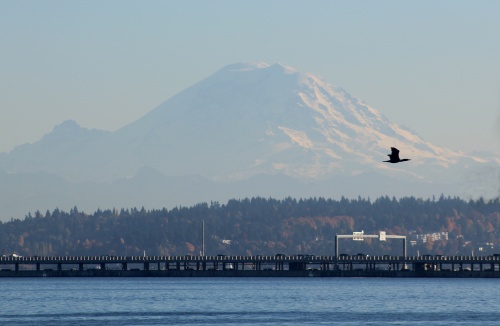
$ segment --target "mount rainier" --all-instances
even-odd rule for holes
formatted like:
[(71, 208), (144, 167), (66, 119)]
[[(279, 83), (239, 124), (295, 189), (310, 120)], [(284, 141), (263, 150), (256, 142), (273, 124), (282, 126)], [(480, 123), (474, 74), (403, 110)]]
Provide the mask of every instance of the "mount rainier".
[[(406, 196), (459, 195), (465, 175), (500, 165), (500, 159), (492, 155), (474, 155), (453, 151), (430, 143), (411, 130), (393, 123), (377, 110), (339, 87), (335, 87), (319, 77), (279, 64), (239, 63), (224, 67), (212, 75), (172, 97), (138, 120), (114, 132), (83, 129), (75, 121), (66, 121), (35, 143), (18, 146), (10, 152), (0, 154), (0, 175), (3, 206), (10, 215), (21, 215), (20, 209), (37, 210), (77, 206), (81, 208), (146, 206), (153, 208), (193, 204), (203, 201), (217, 201), (250, 196), (297, 197), (326, 196)], [(395, 165), (384, 163), (392, 146), (399, 148), (402, 156), (412, 158), (408, 163)], [(29, 199), (22, 191), (21, 180), (44, 180), (46, 186), (32, 184)], [(58, 188), (52, 189), (50, 178)], [(19, 188), (20, 194), (11, 193)]]

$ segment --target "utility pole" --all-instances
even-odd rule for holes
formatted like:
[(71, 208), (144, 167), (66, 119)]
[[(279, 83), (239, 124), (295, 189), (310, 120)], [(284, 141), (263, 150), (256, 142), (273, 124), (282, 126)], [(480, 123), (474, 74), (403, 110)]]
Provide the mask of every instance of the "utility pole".
[(205, 237), (204, 232), (204, 220), (202, 220), (202, 247), (201, 256), (205, 256), (205, 247), (204, 240), (205, 242), (204, 237)]

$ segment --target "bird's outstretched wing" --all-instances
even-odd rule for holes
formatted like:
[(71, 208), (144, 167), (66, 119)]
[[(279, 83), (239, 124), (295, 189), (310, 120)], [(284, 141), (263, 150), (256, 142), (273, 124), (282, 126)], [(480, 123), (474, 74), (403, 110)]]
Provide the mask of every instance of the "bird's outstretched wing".
[(397, 148), (393, 147), (391, 147), (391, 152), (390, 157), (392, 161), (399, 161), (399, 150)]

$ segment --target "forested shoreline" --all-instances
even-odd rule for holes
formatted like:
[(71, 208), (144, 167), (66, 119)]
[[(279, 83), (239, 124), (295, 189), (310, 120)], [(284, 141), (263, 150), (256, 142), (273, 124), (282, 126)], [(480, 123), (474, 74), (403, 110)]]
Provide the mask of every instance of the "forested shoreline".
[[(223, 204), (218, 202), (202, 203), (193, 206), (157, 209), (131, 208), (98, 210), (92, 213), (81, 212), (76, 206), (68, 212), (57, 209), (51, 211), (30, 213), (23, 219), (14, 219), (0, 224), (0, 250), (3, 256), (14, 253), (25, 256), (88, 255), (144, 255), (198, 255), (202, 247), (202, 222), (205, 226), (205, 254), (249, 255), (298, 254), (333, 255), (335, 235), (362, 231), (366, 234), (377, 234), (382, 230), (388, 234), (405, 235), (408, 241), (407, 249), (408, 255), (423, 254), (466, 255), (489, 255), (495, 253), (500, 244), (500, 200), (465, 200), (455, 197), (445, 197), (426, 199), (407, 197), (398, 199), (385, 196), (373, 200), (361, 198), (353, 199), (342, 198), (338, 200), (323, 198), (296, 199), (292, 198), (278, 199), (256, 197), (229, 201)], [(341, 240), (341, 252), (351, 254), (361, 252), (372, 255), (401, 255), (401, 243), (395, 240), (383, 241), (371, 239), (363, 241)], [(439, 239), (434, 239), (432, 234), (444, 235)]]

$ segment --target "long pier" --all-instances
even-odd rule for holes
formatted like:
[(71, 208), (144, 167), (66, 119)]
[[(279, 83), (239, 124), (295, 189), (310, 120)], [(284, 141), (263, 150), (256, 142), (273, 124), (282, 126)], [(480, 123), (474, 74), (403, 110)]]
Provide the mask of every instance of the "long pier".
[(309, 277), (472, 277), (496, 278), (500, 276), (500, 256), (443, 256), (439, 255), (409, 256), (383, 256), (347, 255), (331, 256), (295, 255), (289, 256), (280, 254), (272, 256), (123, 256), (78, 256), (44, 257), (40, 256), (26, 257), (0, 257), (0, 277), (92, 277), (96, 276), (107, 277), (132, 277), (136, 276), (175, 277)]

